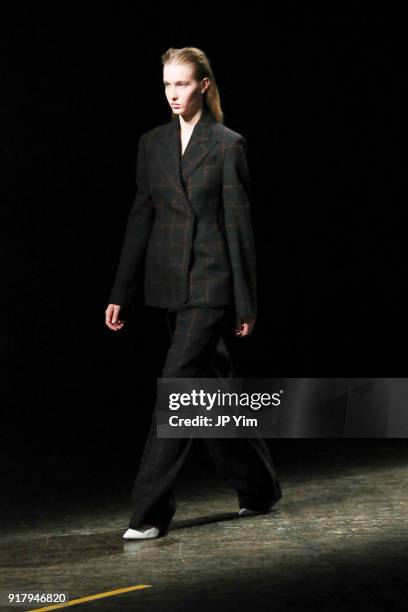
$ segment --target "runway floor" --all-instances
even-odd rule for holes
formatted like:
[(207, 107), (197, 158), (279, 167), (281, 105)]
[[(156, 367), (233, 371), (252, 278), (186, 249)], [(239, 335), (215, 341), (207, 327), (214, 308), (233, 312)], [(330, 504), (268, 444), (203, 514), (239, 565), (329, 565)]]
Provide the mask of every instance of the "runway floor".
[[(239, 518), (236, 494), (212, 468), (204, 469), (200, 479), (187, 472), (179, 476), (176, 492), (178, 507), (169, 534), (158, 539), (130, 542), (122, 539), (129, 517), (129, 483), (113, 481), (111, 473), (105, 481), (91, 481), (72, 496), (73, 483), (61, 479), (52, 491), (29, 490), (25, 498), (19, 491), (3, 493), (3, 517), (0, 547), (1, 567), (0, 590), (22, 592), (68, 592), (70, 600), (80, 600), (69, 609), (80, 611), (155, 611), (316, 610), (406, 610), (408, 598), (408, 484), (407, 445), (374, 440), (365, 450), (324, 450), (277, 465), (284, 495), (269, 515)], [(0, 609), (19, 610), (53, 609), (39, 603), (17, 607), (4, 606)], [(143, 588), (121, 591), (139, 585), (148, 585)], [(99, 599), (82, 599), (100, 594)]]

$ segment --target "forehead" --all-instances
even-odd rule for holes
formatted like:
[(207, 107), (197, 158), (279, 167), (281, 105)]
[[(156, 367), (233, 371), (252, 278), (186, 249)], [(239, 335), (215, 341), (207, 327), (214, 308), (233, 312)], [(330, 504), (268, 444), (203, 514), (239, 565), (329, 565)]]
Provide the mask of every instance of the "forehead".
[(189, 64), (182, 64), (172, 63), (164, 65), (163, 70), (163, 78), (167, 81), (189, 79), (193, 78), (193, 67)]

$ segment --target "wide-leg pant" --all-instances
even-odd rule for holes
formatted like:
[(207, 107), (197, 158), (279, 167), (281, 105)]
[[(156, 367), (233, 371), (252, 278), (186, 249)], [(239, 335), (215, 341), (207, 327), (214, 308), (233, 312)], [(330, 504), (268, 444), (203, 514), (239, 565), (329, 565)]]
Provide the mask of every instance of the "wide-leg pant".
[[(234, 336), (235, 318), (233, 307), (190, 306), (186, 304), (175, 310), (168, 310), (166, 314), (171, 340), (162, 375), (163, 378), (176, 378), (211, 377), (236, 378), (235, 373), (224, 338)], [(136, 530), (144, 524), (156, 526), (166, 533), (176, 509), (174, 486), (178, 474), (187, 456), (194, 438), (158, 438), (154, 415), (131, 495), (133, 512), (128, 526)], [(263, 509), (275, 503), (283, 496), (273, 461), (265, 441), (261, 438), (203, 438), (218, 471), (237, 492), (239, 507)]]

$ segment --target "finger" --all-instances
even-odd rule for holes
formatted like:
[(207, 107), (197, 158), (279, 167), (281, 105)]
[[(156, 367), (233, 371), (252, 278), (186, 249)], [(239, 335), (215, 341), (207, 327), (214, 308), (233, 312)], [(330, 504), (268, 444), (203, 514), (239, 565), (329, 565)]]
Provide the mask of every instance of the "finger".
[(113, 310), (112, 323), (114, 324), (116, 323), (118, 319), (119, 309), (116, 305)]
[(243, 328), (243, 334), (241, 335), (246, 336), (249, 334), (249, 325), (246, 323), (244, 323)]
[(242, 324), (240, 329), (238, 330), (237, 331), (237, 336), (241, 337), (245, 335), (245, 324)]
[(107, 313), (105, 320), (105, 323), (110, 330), (116, 331), (122, 328), (124, 324), (124, 322), (120, 320), (113, 322), (110, 318), (111, 313)]

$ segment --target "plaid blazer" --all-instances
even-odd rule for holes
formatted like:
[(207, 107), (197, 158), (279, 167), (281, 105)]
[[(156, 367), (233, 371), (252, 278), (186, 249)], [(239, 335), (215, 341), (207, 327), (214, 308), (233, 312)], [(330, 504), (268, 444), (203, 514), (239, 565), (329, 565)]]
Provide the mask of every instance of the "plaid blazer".
[(206, 107), (195, 125), (183, 155), (181, 156), (180, 121), (176, 115), (170, 121), (142, 134), (139, 139), (137, 158), (137, 190), (128, 218), (126, 230), (115, 278), (108, 302), (125, 306), (132, 304), (137, 288), (138, 274), (144, 260), (144, 289), (146, 305), (165, 308), (176, 308), (184, 303), (217, 306), (234, 304), (237, 317), (255, 317), (257, 308), (255, 249), (250, 206), (251, 197), (245, 138), (214, 119)]

